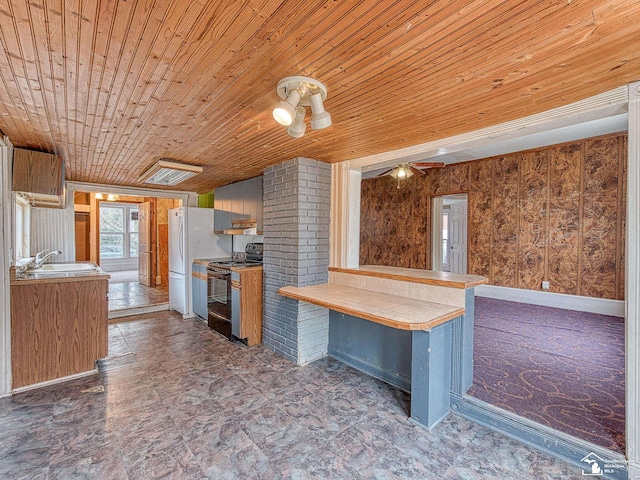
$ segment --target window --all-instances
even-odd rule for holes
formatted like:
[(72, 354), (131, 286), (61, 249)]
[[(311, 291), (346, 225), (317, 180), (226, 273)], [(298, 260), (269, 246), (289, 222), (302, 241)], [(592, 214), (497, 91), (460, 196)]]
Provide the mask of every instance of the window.
[(442, 215), (442, 263), (445, 267), (449, 265), (449, 248), (448, 227), (449, 209), (444, 209)]
[(14, 255), (16, 261), (30, 256), (30, 205), (27, 199), (19, 195), (16, 195), (15, 210), (15, 240), (14, 238), (15, 246)]
[(138, 206), (134, 205), (109, 203), (100, 205), (100, 256), (101, 260), (138, 258)]

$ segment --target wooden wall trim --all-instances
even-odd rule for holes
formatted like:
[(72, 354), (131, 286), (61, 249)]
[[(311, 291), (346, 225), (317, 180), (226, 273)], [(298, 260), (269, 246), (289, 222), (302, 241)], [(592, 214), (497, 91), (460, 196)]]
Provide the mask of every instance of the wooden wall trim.
[(14, 252), (12, 235), (15, 230), (13, 215), (14, 196), (11, 191), (11, 171), (12, 147), (8, 139), (0, 138), (0, 276), (0, 397), (10, 393), (12, 385), (11, 364), (11, 324), (10, 301), (10, 279), (9, 270), (12, 263)]
[(627, 454), (630, 478), (637, 478), (640, 474), (640, 332), (640, 261), (640, 82), (629, 85), (629, 126), (627, 167), (626, 228), (625, 257), (629, 267), (625, 270), (626, 306), (625, 332), (626, 336), (626, 415), (625, 419)]

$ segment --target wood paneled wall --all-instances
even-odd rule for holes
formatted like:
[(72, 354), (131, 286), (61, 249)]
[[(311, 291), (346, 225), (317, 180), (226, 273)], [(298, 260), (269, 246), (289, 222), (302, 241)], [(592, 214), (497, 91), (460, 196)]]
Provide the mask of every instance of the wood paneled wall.
[(468, 193), (468, 273), (487, 276), (493, 285), (541, 291), (542, 280), (549, 280), (551, 292), (612, 299), (624, 299), (624, 250), (627, 134), (617, 134), (455, 165), (427, 172), (426, 176), (410, 178), (400, 190), (389, 176), (362, 181), (361, 240), (360, 263), (390, 265), (417, 268), (430, 268), (430, 216), (432, 196), (464, 192)]
[(157, 263), (157, 274), (161, 279), (160, 285), (164, 286), (168, 285), (168, 276), (169, 272), (168, 267), (168, 210), (182, 206), (182, 201), (178, 199), (172, 199), (158, 198), (156, 207), (157, 217), (157, 255), (156, 259)]

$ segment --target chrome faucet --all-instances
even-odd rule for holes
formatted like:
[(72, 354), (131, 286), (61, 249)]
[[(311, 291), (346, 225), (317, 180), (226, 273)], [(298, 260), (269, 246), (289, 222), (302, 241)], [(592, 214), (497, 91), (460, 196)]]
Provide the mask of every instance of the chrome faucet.
[(55, 251), (50, 251), (50, 249), (46, 249), (37, 253), (35, 259), (32, 266), (30, 266), (31, 269), (40, 268), (49, 257), (55, 255), (60, 255), (63, 253), (59, 250)]

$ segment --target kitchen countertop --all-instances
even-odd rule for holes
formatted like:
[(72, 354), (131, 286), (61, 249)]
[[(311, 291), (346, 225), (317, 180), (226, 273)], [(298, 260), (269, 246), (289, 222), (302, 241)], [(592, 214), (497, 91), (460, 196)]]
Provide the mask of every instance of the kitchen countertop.
[[(258, 269), (263, 270), (263, 265), (261, 264), (250, 263), (246, 264), (229, 266), (230, 270), (235, 271), (239, 271), (251, 269)], [(208, 266), (210, 262), (221, 261), (227, 261), (232, 259), (229, 257), (227, 258), (220, 258), (198, 259), (194, 259), (193, 263), (203, 266)]]
[(279, 294), (287, 297), (325, 307), (343, 313), (355, 316), (394, 328), (404, 330), (429, 330), (465, 313), (464, 308), (457, 307), (421, 300), (381, 293), (374, 293), (361, 289), (329, 283), (303, 287), (284, 286), (279, 289)]
[(40, 274), (33, 274), (27, 273), (25, 277), (20, 278), (16, 277), (15, 266), (10, 269), (10, 285), (20, 285), (37, 284), (50, 283), (73, 282), (100, 279), (109, 279), (110, 275), (102, 270), (99, 266), (92, 262), (64, 262), (67, 263), (89, 263), (97, 268), (96, 270), (71, 272), (67, 271), (63, 271), (54, 273)]
[(464, 289), (470, 288), (487, 283), (488, 279), (485, 277), (476, 275), (456, 274), (445, 272), (416, 269), (396, 267), (372, 265), (362, 265), (357, 268), (342, 268), (330, 267), (328, 271), (340, 272), (344, 273), (397, 280), (455, 288)]
[(229, 257), (225, 258), (215, 258), (195, 259), (194, 258), (193, 263), (204, 266), (208, 266), (209, 263), (214, 261), (227, 260), (232, 260), (230, 259), (232, 258)]

